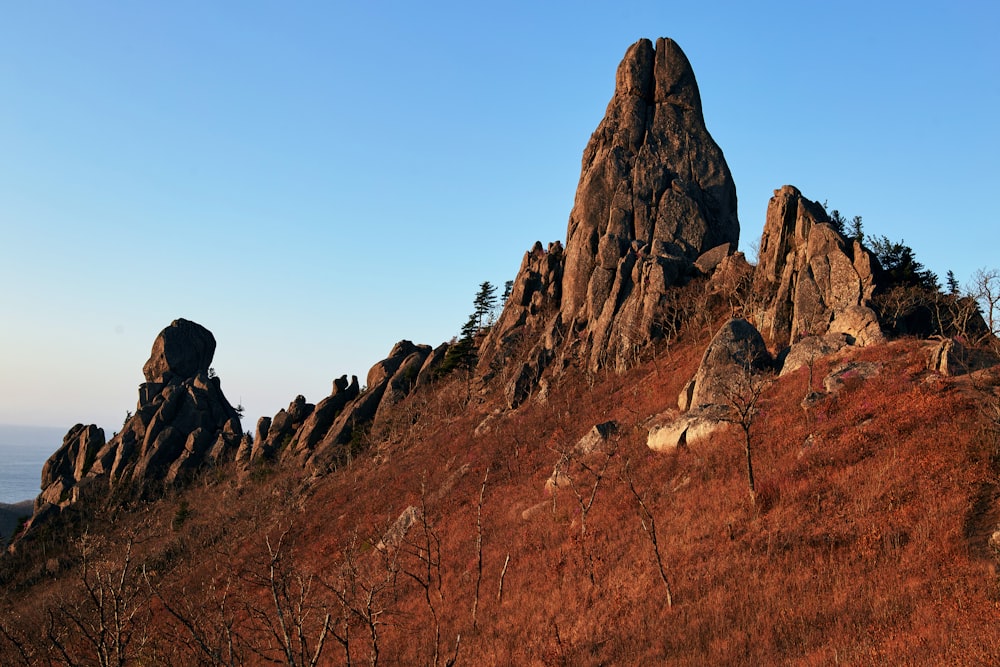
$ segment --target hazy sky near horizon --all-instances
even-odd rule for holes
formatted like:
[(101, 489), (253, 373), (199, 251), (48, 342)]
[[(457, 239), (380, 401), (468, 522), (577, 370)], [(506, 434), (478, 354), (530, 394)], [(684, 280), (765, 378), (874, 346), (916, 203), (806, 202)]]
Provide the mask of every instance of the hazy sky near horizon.
[(97, 423), (110, 435), (135, 405), (141, 370), (157, 332), (179, 316), (209, 327), (219, 342), (214, 363), (228, 398), (247, 407), (247, 430), (301, 393), (314, 403), (329, 394), (332, 379), (346, 373), (361, 377), (401, 338), (436, 345), (458, 333), (480, 282), (512, 279), (527, 248), (564, 237), (583, 152), (613, 92), (615, 69), (628, 46), (641, 37), (672, 36), (687, 53), (699, 82), (708, 128), (726, 155), (739, 193), (742, 249), (752, 254), (772, 191), (787, 182), (849, 216), (862, 214), (867, 232), (905, 241), (941, 278), (949, 268), (964, 282), (977, 267), (1000, 267), (997, 198), (1000, 177), (1000, 6), (993, 2), (911, 3), (647, 2), (618, 3), (208, 2), (180, 1), (165, 3), (86, 2), (5, 3), (0, 30), (0, 423), (69, 427), (76, 422)]

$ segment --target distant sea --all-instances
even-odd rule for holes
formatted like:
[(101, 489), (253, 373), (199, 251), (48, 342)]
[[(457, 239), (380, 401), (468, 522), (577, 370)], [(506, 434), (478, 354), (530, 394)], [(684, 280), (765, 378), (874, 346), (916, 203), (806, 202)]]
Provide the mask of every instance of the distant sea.
[(41, 470), (44, 463), (61, 445), (67, 429), (44, 427), (10, 425), (0, 424), (0, 503), (11, 504), (34, 498), (40, 493), (40, 484)]

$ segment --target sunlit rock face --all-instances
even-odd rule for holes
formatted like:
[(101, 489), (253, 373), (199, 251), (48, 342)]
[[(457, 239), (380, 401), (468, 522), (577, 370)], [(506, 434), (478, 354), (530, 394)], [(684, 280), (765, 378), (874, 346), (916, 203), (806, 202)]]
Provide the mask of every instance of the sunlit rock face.
[(636, 352), (658, 337), (657, 317), (663, 310), (666, 291), (696, 275), (708, 273), (736, 248), (739, 238), (735, 184), (722, 152), (706, 129), (697, 82), (688, 59), (673, 40), (662, 38), (654, 43), (645, 38), (630, 46), (617, 70), (615, 90), (604, 117), (584, 150), (581, 174), (568, 224), (566, 245), (552, 244), (547, 251), (539, 244), (526, 255), (505, 311), (486, 342), (483, 357), (495, 366), (508, 369), (511, 357), (518, 358), (507, 381), (509, 403), (517, 405), (538, 386), (544, 369), (557, 360), (577, 360), (589, 368), (624, 367)]
[(797, 188), (787, 185), (776, 190), (769, 203), (765, 225), (760, 244), (755, 288), (765, 297), (766, 304), (761, 317), (762, 332), (779, 349), (804, 336), (832, 333), (845, 334), (852, 343), (863, 345), (884, 340), (876, 315), (869, 306), (880, 270), (877, 258), (858, 241), (846, 239), (829, 224), (829, 218), (822, 206), (805, 198)]

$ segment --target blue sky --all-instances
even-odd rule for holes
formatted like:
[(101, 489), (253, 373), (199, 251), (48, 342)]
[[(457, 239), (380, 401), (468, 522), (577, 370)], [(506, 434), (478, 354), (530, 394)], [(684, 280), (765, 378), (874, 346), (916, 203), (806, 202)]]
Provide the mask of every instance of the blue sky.
[(142, 368), (155, 335), (175, 317), (194, 319), (213, 331), (219, 343), (214, 364), (229, 399), (247, 406), (245, 427), (285, 406), (298, 393), (318, 402), (341, 373), (364, 375), (401, 338), (436, 345), (459, 332), (480, 281), (503, 285), (534, 241), (564, 240), (584, 146), (611, 97), (616, 66), (629, 45), (641, 37), (672, 36), (688, 54), (700, 85), (708, 128), (723, 149), (736, 180), (744, 251), (759, 239), (771, 190), (788, 183), (850, 216), (862, 214), (867, 232), (905, 240), (928, 267), (942, 275), (951, 268), (963, 282), (977, 267), (997, 267), (1000, 130), (1000, 13), (995, 2), (921, 3), (616, 3), (469, 3), (217, 2), (124, 3), (92, 2), (5, 3), (0, 30), (0, 422), (60, 426), (93, 421), (112, 433), (135, 404)]

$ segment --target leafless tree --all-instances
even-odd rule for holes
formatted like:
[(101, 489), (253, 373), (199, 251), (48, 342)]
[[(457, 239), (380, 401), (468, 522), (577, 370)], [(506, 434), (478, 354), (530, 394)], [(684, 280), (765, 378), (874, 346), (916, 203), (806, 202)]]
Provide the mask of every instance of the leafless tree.
[(8, 623), (8, 619), (0, 619), (0, 637), (2, 637), (13, 652), (0, 652), (0, 658), (12, 665), (14, 660), (19, 660), (25, 667), (41, 663), (38, 652), (28, 636), (23, 630)]
[(399, 550), (393, 547), (373, 548), (371, 552), (379, 558), (379, 563), (365, 571), (357, 559), (358, 549), (358, 539), (356, 534), (345, 551), (344, 561), (334, 582), (323, 582), (324, 586), (333, 592), (340, 604), (341, 612), (332, 630), (334, 637), (343, 648), (346, 666), (352, 665), (351, 642), (351, 626), (354, 621), (360, 622), (369, 637), (369, 662), (372, 667), (377, 667), (381, 653), (380, 627), (384, 624), (383, 618), (387, 611), (386, 598), (395, 590)]
[[(596, 499), (600, 486), (606, 475), (609, 465), (617, 453), (618, 442), (616, 437), (610, 441), (607, 449), (600, 452), (599, 462), (589, 463), (584, 459), (588, 458), (576, 450), (575, 446), (561, 450), (552, 449), (561, 455), (555, 471), (556, 487), (564, 480), (572, 492), (580, 511), (580, 544), (584, 560), (587, 564), (588, 574), (593, 584), (595, 580), (592, 558), (586, 545), (587, 537), (587, 517)], [(589, 482), (585, 484), (576, 469), (587, 474)], [(556, 494), (553, 488), (553, 498)]]
[(978, 302), (992, 337), (1000, 336), (1000, 272), (996, 269), (989, 269), (981, 268), (974, 273), (968, 290), (971, 296)]
[(472, 611), (473, 630), (477, 629), (477, 616), (483, 568), (483, 552), (482, 548), (483, 544), (482, 511), (486, 487), (489, 475), (489, 467), (487, 466), (480, 491), (477, 507), (477, 538), (476, 542), (477, 556), (477, 568), (474, 601)]
[(271, 640), (262, 645), (251, 645), (249, 649), (265, 660), (275, 661), (275, 651), (291, 666), (314, 666), (320, 663), (331, 622), (331, 615), (325, 606), (318, 601), (314, 588), (315, 577), (296, 568), (289, 562), (285, 549), (286, 530), (278, 538), (274, 545), (266, 535), (267, 562), (265, 574), (249, 573), (248, 580), (251, 584), (266, 591), (270, 601), (270, 607), (262, 607), (247, 599), (247, 612), (260, 626)]
[(57, 606), (49, 609), (46, 635), (59, 661), (67, 665), (96, 664), (105, 667), (125, 665), (139, 656), (148, 639), (147, 633), (148, 597), (139, 582), (132, 560), (132, 549), (136, 538), (131, 536), (126, 539), (121, 560), (95, 560), (98, 546), (93, 538), (85, 533), (78, 542), (81, 558), (80, 582), (83, 594), (81, 599), (67, 599)]
[(638, 504), (641, 526), (651, 541), (660, 578), (665, 588), (666, 594), (667, 606), (672, 608), (672, 593), (659, 547), (658, 537), (656, 527), (655, 516), (648, 507), (643, 497), (636, 488), (630, 472), (629, 461), (624, 464), (623, 477)]
[(247, 640), (241, 633), (236, 613), (238, 606), (233, 600), (232, 579), (227, 577), (220, 581), (213, 581), (203, 595), (190, 600), (186, 595), (174, 596), (165, 593), (143, 573), (147, 586), (162, 607), (180, 627), (181, 635), (176, 639), (188, 652), (187, 657), (218, 667), (234, 667), (245, 664)]
[[(426, 501), (426, 482), (421, 485), (421, 498), (419, 512), (416, 523), (416, 531), (408, 531), (400, 546), (404, 554), (415, 559), (416, 563), (401, 561), (400, 571), (419, 586), (423, 592), (424, 599), (431, 617), (433, 630), (432, 663), (435, 667), (441, 663), (441, 619), (435, 599), (439, 604), (443, 599), (443, 583), (441, 571), (441, 546), (439, 537), (431, 525), (428, 515)], [(458, 634), (453, 656), (445, 662), (450, 666), (457, 658), (461, 638)]]
[(772, 374), (756, 368), (752, 364), (753, 356), (749, 351), (739, 356), (743, 361), (735, 368), (727, 381), (722, 383), (720, 388), (726, 402), (727, 412), (723, 419), (740, 427), (743, 435), (748, 483), (751, 501), (756, 502), (756, 489), (752, 451), (753, 440), (752, 432), (759, 416), (759, 403), (764, 392), (774, 379)]

